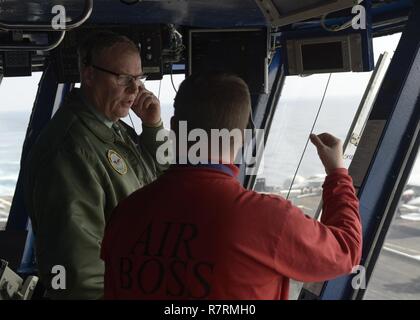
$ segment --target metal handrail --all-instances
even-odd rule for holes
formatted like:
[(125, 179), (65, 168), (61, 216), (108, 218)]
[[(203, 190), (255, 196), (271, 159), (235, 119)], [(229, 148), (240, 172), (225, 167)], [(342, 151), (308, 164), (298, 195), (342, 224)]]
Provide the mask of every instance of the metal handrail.
[(27, 51), (34, 51), (38, 50), (43, 51), (49, 51), (57, 47), (63, 40), (65, 36), (65, 31), (61, 31), (61, 33), (57, 40), (54, 43), (46, 45), (35, 45), (31, 44), (25, 45), (21, 44), (11, 45), (0, 45), (0, 51), (16, 51), (20, 50)]
[(67, 31), (75, 28), (83, 24), (90, 16), (92, 12), (93, 8), (93, 0), (85, 0), (85, 4), (84, 11), (81, 18), (77, 21), (69, 24), (66, 24), (64, 28), (57, 30), (52, 27), (52, 24), (30, 24), (12, 23), (8, 23), (0, 22), (0, 29), (8, 31), (14, 30), (37, 31)]

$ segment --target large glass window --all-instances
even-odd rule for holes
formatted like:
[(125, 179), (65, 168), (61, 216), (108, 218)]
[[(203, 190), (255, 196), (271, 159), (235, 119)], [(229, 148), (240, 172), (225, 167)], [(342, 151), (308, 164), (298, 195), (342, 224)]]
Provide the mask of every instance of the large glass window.
[(274, 192), (288, 198), (302, 208), (305, 213), (313, 216), (318, 206), (321, 192), (321, 188), (325, 175), (324, 169), (317, 155), (315, 147), (309, 143), (306, 152), (304, 152), (312, 126), (315, 125), (314, 133), (330, 132), (344, 141), (352, 122), (369, 79), (370, 73), (331, 74), (327, 92), (316, 123), (314, 122), (320, 106), (329, 75), (315, 75), (303, 78), (297, 77), (287, 77), (279, 105), (275, 115), (265, 151), (264, 170), (258, 178), (259, 183), (264, 185), (263, 191)]
[(20, 167), (20, 161), (22, 149), (26, 131), (41, 75), (38, 71), (30, 77), (4, 78), (0, 85), (0, 99), (1, 103), (0, 108), (0, 230), (4, 229), (9, 214), (10, 208), (16, 185)]
[(399, 205), (394, 215), (394, 217), (367, 289), (364, 299), (373, 300), (396, 300), (407, 299), (420, 300), (420, 153), (419, 153), (406, 186), (401, 196)]
[[(312, 75), (304, 77), (294, 76), (287, 77), (273, 120), (265, 150), (263, 167), (258, 176), (255, 186), (255, 191), (280, 194), (302, 209), (304, 213), (314, 217), (318, 210), (321, 198), (322, 186), (325, 176), (324, 169), (315, 148), (308, 140), (313, 127), (313, 133), (329, 132), (345, 141), (373, 72), (363, 73), (341, 73)], [(400, 34), (373, 39), (376, 63), (381, 53), (386, 51), (392, 56), (400, 38)], [(290, 299), (296, 299), (302, 284), (292, 281)], [(352, 155), (346, 153), (347, 160), (345, 165), (349, 166)]]
[[(317, 155), (316, 149), (308, 140), (312, 128), (314, 133), (330, 132), (344, 141), (346, 138), (372, 73), (342, 73), (313, 75), (305, 77), (293, 76), (287, 77), (278, 106), (275, 113), (265, 150), (264, 167), (257, 180), (256, 190), (266, 192), (274, 192), (287, 197), (311, 216), (315, 214), (320, 198), (321, 186), (325, 176), (323, 167)], [(374, 39), (375, 58), (385, 51), (392, 55), (398, 42), (400, 34)], [(349, 160), (345, 163), (349, 165)]]

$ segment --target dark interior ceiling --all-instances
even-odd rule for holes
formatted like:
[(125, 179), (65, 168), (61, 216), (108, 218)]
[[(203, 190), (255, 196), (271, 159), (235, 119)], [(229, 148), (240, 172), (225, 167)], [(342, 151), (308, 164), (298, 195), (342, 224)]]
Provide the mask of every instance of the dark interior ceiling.
[[(190, 27), (221, 28), (267, 26), (267, 20), (256, 2), (260, 0), (118, 0), (93, 0), (93, 9), (89, 18), (83, 23), (84, 27), (103, 25), (120, 25), (171, 24)], [(52, 12), (53, 5), (63, 5), (66, 11), (68, 25), (79, 20), (88, 7), (89, 0), (0, 0), (0, 51), (15, 50), (13, 37), (17, 36), (5, 25), (20, 24), (32, 24), (37, 25), (44, 24), (50, 28), (52, 18), (57, 14)], [(398, 32), (403, 28), (413, 1), (419, 0), (372, 0), (373, 35), (378, 36)], [(23, 41), (48, 44), (59, 43), (64, 36), (64, 32), (31, 31), (18, 28), (14, 30), (23, 30)], [(304, 8), (311, 4), (321, 5), (334, 0), (272, 0), (281, 14)], [(319, 28), (319, 17), (315, 17), (308, 20), (285, 26), (280, 30)], [(32, 64), (35, 70), (42, 70), (47, 49), (42, 49), (31, 55)], [(328, 14), (328, 21), (341, 20), (348, 20), (351, 12), (347, 9)], [(5, 48), (10, 44), (12, 45), (12, 49)], [(130, 2), (133, 4), (127, 4), (123, 2)], [(4, 59), (0, 55), (0, 60)]]
[[(92, 15), (85, 24), (118, 24), (122, 23), (129, 24), (170, 23), (174, 24), (201, 27), (228, 27), (259, 26), (267, 24), (265, 18), (255, 0), (139, 0), (94, 0)], [(55, 5), (61, 5), (65, 7), (67, 16), (77, 20), (83, 11), (86, 0), (0, 0), (0, 22), (50, 22), (52, 18), (51, 8)], [(412, 0), (373, 0), (374, 16), (378, 20), (388, 20), (406, 14), (407, 10), (411, 5)], [(329, 0), (273, 0), (280, 12), (289, 12), (316, 3), (325, 3)], [(131, 6), (123, 2), (135, 2)]]

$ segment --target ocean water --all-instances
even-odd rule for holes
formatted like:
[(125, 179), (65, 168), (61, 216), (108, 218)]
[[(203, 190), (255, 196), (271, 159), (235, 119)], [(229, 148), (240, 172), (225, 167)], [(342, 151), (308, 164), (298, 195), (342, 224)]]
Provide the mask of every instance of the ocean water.
[(29, 110), (13, 110), (1, 111), (0, 109), (0, 196), (9, 196), (13, 195), (19, 172), (21, 151), (30, 115)]
[[(270, 135), (265, 147), (263, 166), (258, 177), (266, 179), (267, 185), (282, 188), (289, 188), (288, 184), (295, 173), (299, 160), (303, 154), (303, 159), (296, 175), (306, 178), (324, 174), (324, 170), (314, 147), (310, 141), (304, 154), (304, 149), (319, 106), (319, 100), (313, 99), (282, 99), (274, 117)], [(20, 167), (20, 161), (21, 151), (30, 115), (30, 109), (23, 109), (0, 111), (0, 197), (13, 195)], [(331, 97), (325, 100), (314, 129), (315, 133), (329, 132), (344, 140), (359, 103), (360, 96), (345, 96), (343, 97)], [(170, 118), (173, 114), (173, 107), (169, 104), (162, 104), (162, 117), (165, 127), (169, 128)], [(411, 181), (415, 183), (420, 182), (420, 161), (417, 161), (412, 173)], [(131, 116), (137, 131), (140, 132), (141, 122), (135, 116)], [(127, 123), (131, 123), (130, 119), (126, 119)]]

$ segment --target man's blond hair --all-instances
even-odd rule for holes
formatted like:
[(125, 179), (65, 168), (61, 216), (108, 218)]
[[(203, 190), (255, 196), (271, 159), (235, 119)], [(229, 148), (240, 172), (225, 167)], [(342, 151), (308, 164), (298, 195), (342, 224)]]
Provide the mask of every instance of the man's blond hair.
[(238, 129), (243, 130), (247, 127), (251, 110), (251, 100), (249, 90), (247, 84), (239, 77), (231, 74), (217, 73), (212, 74), (194, 75), (187, 78), (181, 85), (175, 98), (174, 107), (174, 113), (176, 121), (187, 121), (189, 130), (197, 128), (203, 129), (209, 133), (211, 129), (226, 129), (230, 131), (234, 129)]

